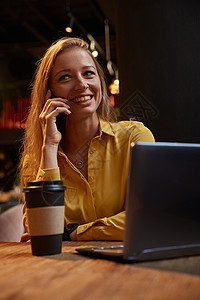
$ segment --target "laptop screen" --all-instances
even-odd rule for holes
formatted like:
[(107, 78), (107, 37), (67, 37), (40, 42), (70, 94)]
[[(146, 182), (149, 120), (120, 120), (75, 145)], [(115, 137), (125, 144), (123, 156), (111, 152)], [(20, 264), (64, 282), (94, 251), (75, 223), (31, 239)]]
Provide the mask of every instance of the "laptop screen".
[(188, 249), (200, 243), (200, 190), (199, 186), (200, 178), (200, 144), (170, 143), (152, 143), (138, 142), (131, 147), (129, 172), (127, 185), (126, 208), (126, 219), (124, 239), (124, 258), (130, 260), (137, 256), (143, 259), (145, 255), (149, 255), (152, 251), (156, 252), (160, 249), (164, 251), (167, 249), (178, 249), (184, 247)]

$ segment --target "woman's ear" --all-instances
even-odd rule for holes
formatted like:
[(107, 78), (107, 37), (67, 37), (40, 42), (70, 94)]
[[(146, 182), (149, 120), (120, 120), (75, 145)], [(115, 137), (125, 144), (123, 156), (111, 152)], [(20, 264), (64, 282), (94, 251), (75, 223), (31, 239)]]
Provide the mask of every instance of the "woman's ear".
[(45, 99), (46, 101), (52, 97), (52, 93), (50, 89), (48, 89), (46, 95)]
[(48, 99), (56, 98), (56, 97), (53, 93), (51, 89), (48, 89), (47, 94), (50, 90), (50, 95)]

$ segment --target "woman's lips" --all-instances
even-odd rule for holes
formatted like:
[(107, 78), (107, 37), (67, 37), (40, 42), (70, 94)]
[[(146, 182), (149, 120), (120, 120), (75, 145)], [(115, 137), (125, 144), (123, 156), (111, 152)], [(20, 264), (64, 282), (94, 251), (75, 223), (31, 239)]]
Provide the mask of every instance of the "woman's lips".
[(90, 97), (88, 94), (87, 96), (83, 96), (75, 98), (71, 100), (72, 102), (77, 103), (85, 102), (89, 100), (92, 100), (90, 99), (94, 96), (90, 95)]

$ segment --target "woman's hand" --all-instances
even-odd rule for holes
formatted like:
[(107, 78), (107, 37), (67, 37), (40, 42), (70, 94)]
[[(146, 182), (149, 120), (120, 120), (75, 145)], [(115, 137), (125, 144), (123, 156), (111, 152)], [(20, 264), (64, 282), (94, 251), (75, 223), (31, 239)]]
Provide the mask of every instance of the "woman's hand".
[(51, 92), (52, 91), (48, 90), (46, 96), (46, 102), (42, 111), (39, 117), (40, 120), (43, 133), (43, 146), (51, 146), (58, 145), (62, 137), (60, 132), (58, 131), (56, 123), (56, 117), (61, 113), (66, 113), (64, 114), (68, 115), (71, 113), (69, 105), (67, 104), (67, 100), (62, 98), (51, 98)]
[(42, 169), (58, 168), (57, 157), (57, 153), (58, 145), (62, 137), (61, 132), (58, 131), (56, 123), (56, 118), (60, 113), (64, 113), (68, 115), (72, 112), (68, 109), (70, 108), (68, 104), (66, 99), (59, 98), (55, 98), (51, 99), (51, 92), (49, 89), (46, 96), (46, 102), (40, 116), (39, 116), (43, 133), (43, 142), (40, 167)]
[(28, 233), (23, 233), (25, 234), (22, 234), (20, 242), (25, 242), (29, 240), (30, 240), (30, 235), (29, 237)]
[(76, 229), (70, 234), (70, 238), (72, 241), (76, 241), (77, 239), (77, 229)]

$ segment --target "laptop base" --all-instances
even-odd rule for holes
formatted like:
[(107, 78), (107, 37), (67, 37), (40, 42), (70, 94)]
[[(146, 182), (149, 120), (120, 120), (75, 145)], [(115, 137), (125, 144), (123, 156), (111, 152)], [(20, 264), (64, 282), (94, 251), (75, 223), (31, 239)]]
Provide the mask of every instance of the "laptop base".
[(80, 248), (74, 249), (80, 254), (98, 258), (110, 259), (115, 260), (119, 260), (125, 262), (138, 262), (156, 260), (171, 259), (181, 257), (200, 255), (200, 244), (196, 244), (192, 245), (186, 245), (167, 247), (150, 249), (146, 249), (141, 252), (141, 253), (124, 257), (124, 246), (122, 245), (118, 246), (102, 247), (94, 247)]

